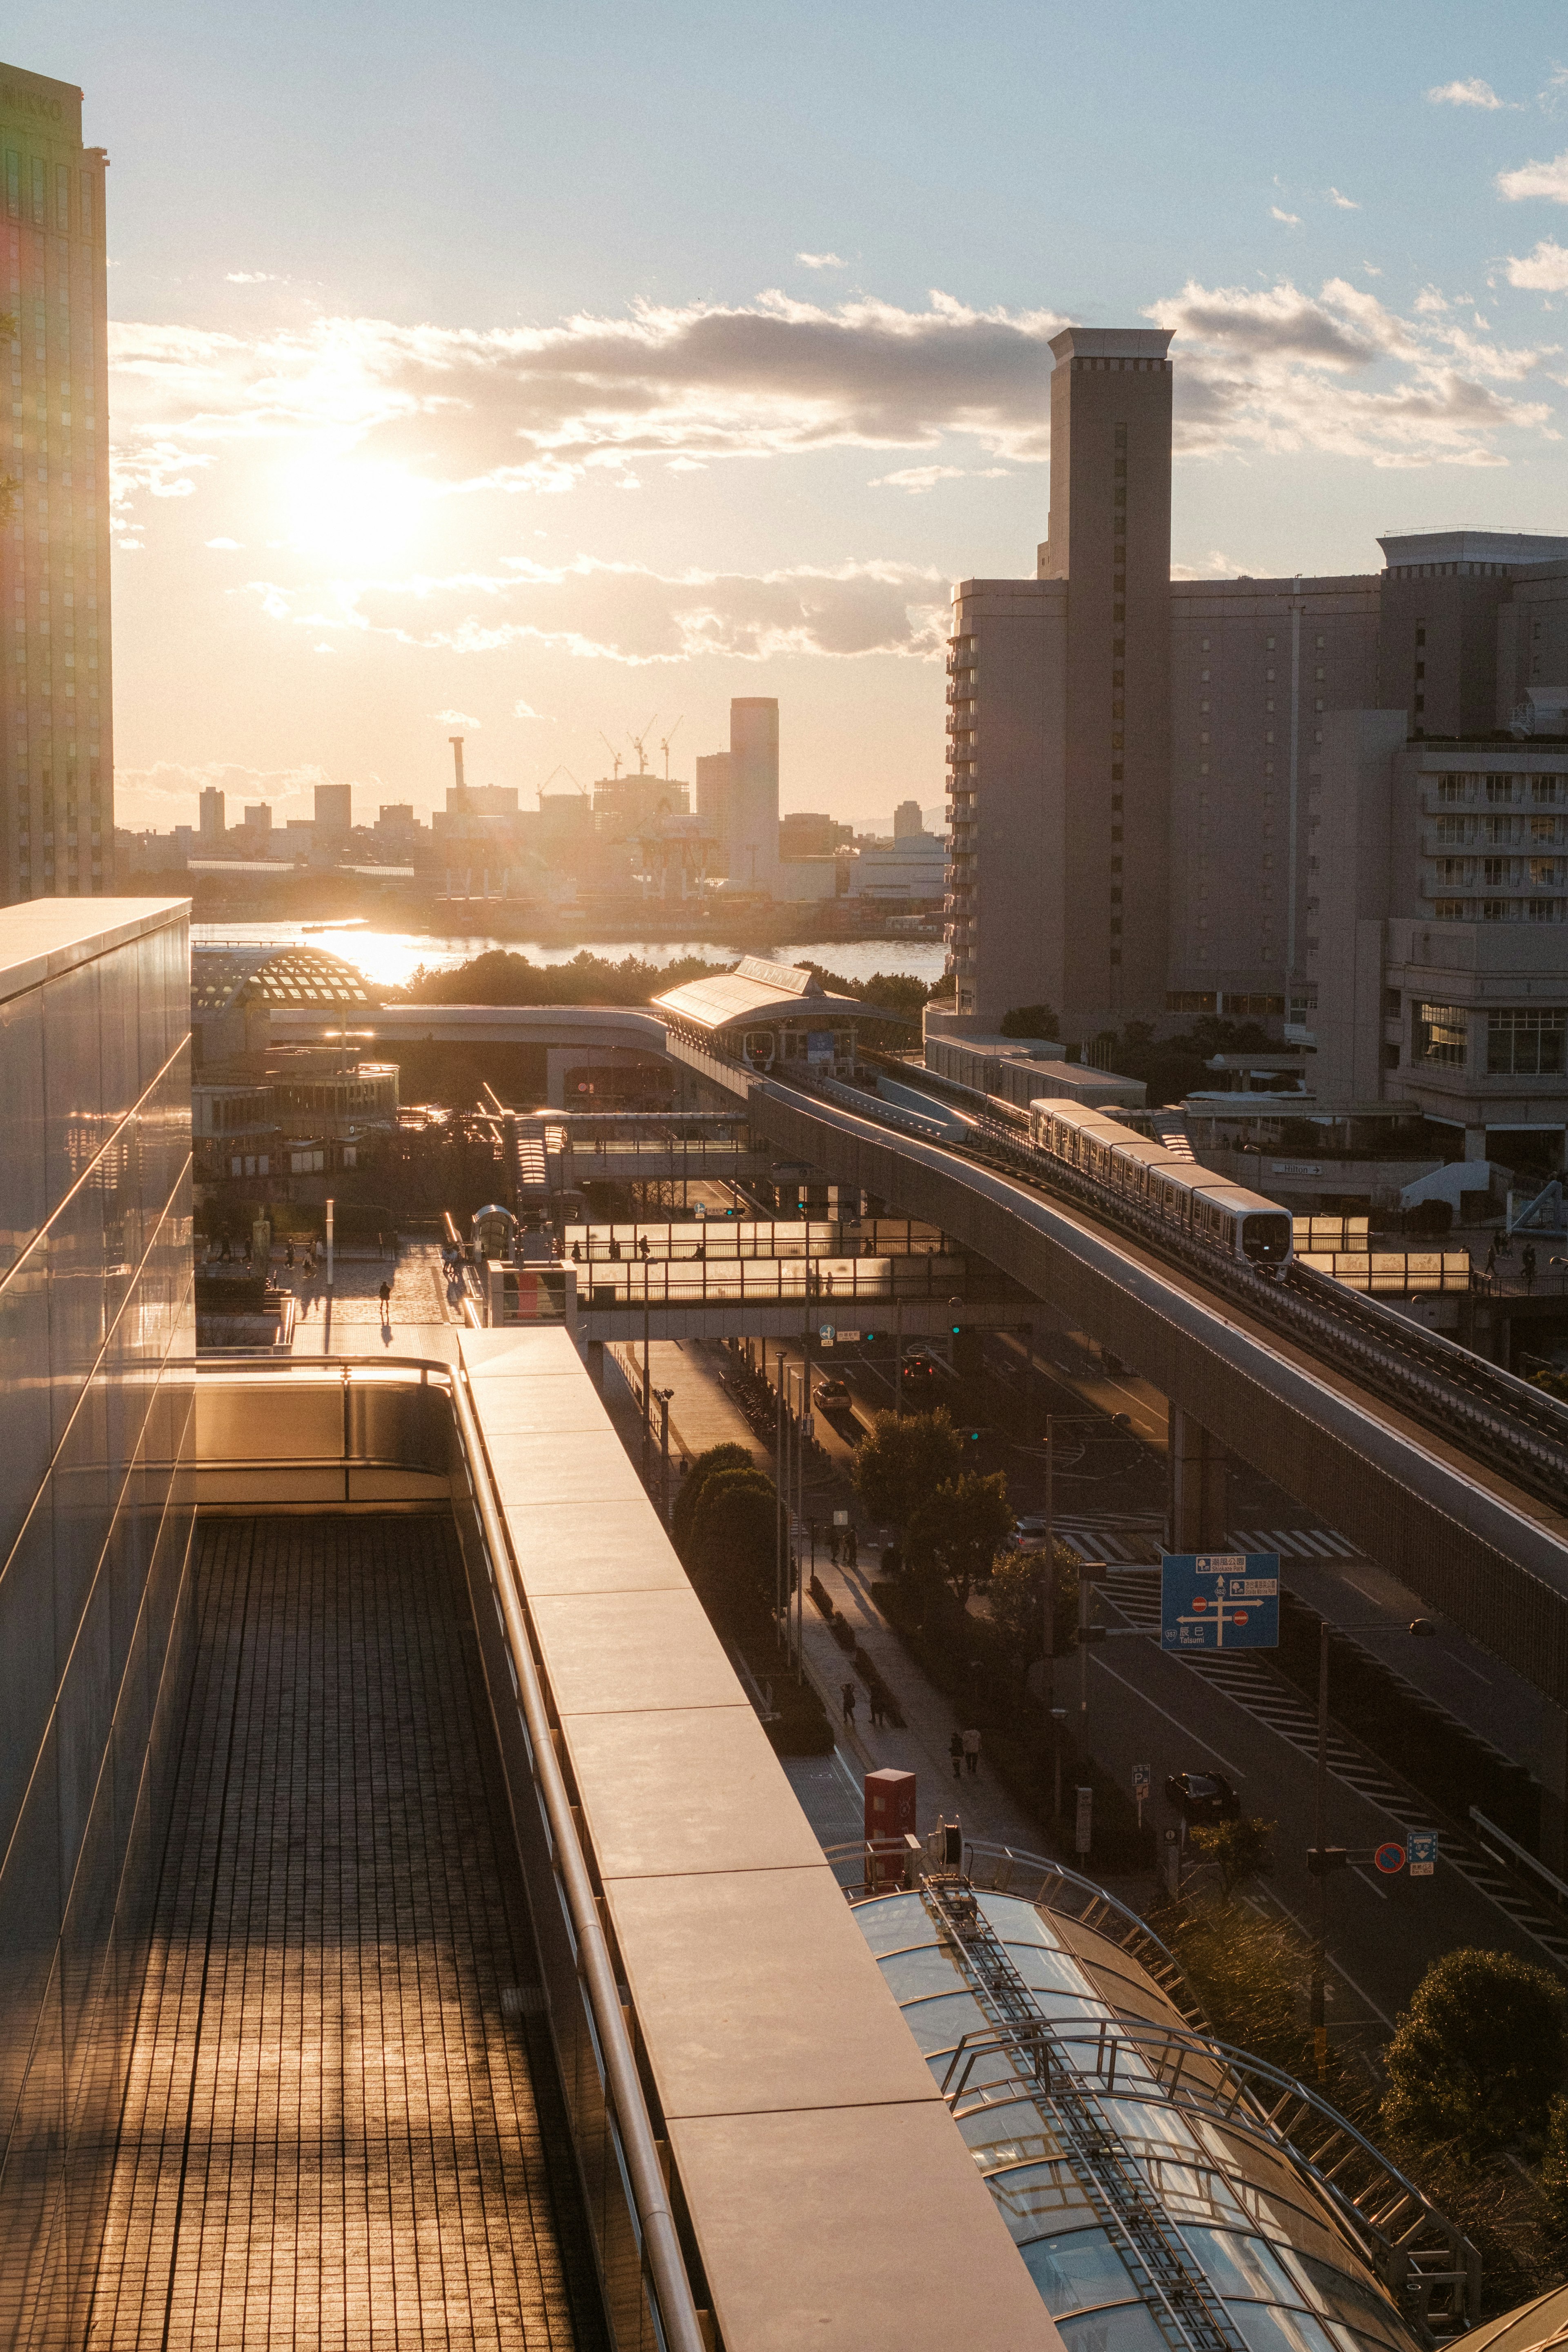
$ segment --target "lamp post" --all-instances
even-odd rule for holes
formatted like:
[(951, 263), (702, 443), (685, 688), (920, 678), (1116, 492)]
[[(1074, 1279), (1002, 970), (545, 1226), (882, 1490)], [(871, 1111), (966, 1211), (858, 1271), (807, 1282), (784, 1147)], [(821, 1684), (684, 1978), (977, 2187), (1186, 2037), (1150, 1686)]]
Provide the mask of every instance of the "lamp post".
[(660, 1522), (668, 1528), (669, 1517), (669, 1407), (674, 1392), (673, 1388), (662, 1388), (655, 1392), (660, 1408)]
[[(1387, 1633), (1400, 1629), (1386, 1622), (1333, 1626), (1326, 1618), (1320, 1621), (1318, 1709), (1313, 1845), (1309, 1854), (1309, 1868), (1319, 1879), (1319, 1921), (1313, 1952), (1310, 1989), (1310, 2019), (1318, 2082), (1324, 2084), (1328, 2076), (1325, 1982), (1330, 1869), (1345, 1864), (1345, 1850), (1325, 1847), (1328, 1769), (1329, 1685), (1331, 1643), (1333, 1633)], [(1434, 1637), (1436, 1629), (1429, 1620), (1412, 1620), (1404, 1630), (1415, 1637)]]

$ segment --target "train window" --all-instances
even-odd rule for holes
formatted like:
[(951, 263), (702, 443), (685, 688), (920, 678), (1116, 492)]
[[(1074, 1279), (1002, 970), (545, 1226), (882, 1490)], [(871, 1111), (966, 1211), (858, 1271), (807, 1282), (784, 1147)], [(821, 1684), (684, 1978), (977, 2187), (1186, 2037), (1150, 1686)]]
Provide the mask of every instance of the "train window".
[(1250, 1212), (1241, 1220), (1243, 1254), (1254, 1264), (1283, 1265), (1291, 1255), (1293, 1228), (1290, 1214), (1283, 1212)]

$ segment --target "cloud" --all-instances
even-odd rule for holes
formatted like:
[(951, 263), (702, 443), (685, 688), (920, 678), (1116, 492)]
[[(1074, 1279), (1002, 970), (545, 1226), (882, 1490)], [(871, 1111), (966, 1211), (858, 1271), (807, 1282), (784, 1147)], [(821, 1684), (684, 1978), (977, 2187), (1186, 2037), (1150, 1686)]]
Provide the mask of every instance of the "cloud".
[[(578, 657), (636, 666), (680, 663), (709, 655), (754, 662), (797, 655), (846, 660), (878, 654), (930, 661), (942, 657), (950, 616), (948, 576), (930, 569), (894, 562), (849, 562), (832, 568), (800, 566), (758, 575), (689, 572), (667, 576), (640, 566), (583, 556), (556, 569), (512, 557), (502, 571), (339, 585), (339, 628), (387, 636), (411, 647), (471, 656), (509, 654), (526, 644)], [(268, 618), (315, 627), (321, 612), (302, 609), (307, 594), (259, 581), (251, 584)]]
[(1300, 216), (1284, 210), (1277, 205), (1270, 205), (1271, 216), (1280, 223), (1290, 226), (1301, 226)]
[(116, 762), (115, 798), (117, 821), (127, 825), (165, 829), (195, 814), (200, 789), (215, 784), (233, 805), (232, 821), (238, 821), (239, 805), (265, 799), (276, 808), (292, 807), (310, 814), (315, 785), (334, 781), (326, 770), (315, 765), (289, 768), (255, 768), (229, 762), (188, 763), (163, 761), (140, 769)]
[(1508, 103), (1500, 99), (1488, 82), (1478, 77), (1429, 88), (1426, 94), (1428, 103), (1475, 108), (1486, 110), (1503, 110)]
[(896, 487), (916, 493), (929, 490), (940, 479), (965, 478), (970, 469), (949, 465), (934, 464), (930, 466), (901, 468), (869, 481), (868, 487)]
[(1539, 197), (1568, 205), (1568, 151), (1547, 162), (1531, 162), (1512, 171), (1499, 173), (1496, 184), (1500, 194), (1510, 202)]
[(479, 730), (483, 723), (477, 716), (457, 709), (447, 709), (437, 712), (433, 715), (438, 723)]
[(1312, 297), (1286, 280), (1270, 289), (1207, 289), (1192, 282), (1178, 296), (1151, 306), (1147, 315), (1182, 338), (1175, 386), (1177, 446), (1189, 456), (1256, 448), (1276, 454), (1314, 447), (1388, 467), (1446, 464), (1489, 466), (1507, 462), (1494, 445), (1502, 431), (1540, 429), (1551, 424), (1547, 404), (1510, 399), (1483, 379), (1512, 383), (1544, 363), (1556, 347), (1510, 348), (1441, 318), (1409, 321), (1389, 310), (1373, 294), (1335, 278)]
[(525, 700), (520, 699), (514, 702), (511, 714), (518, 719), (538, 720), (542, 719), (543, 715), (535, 710)]
[(226, 272), (226, 282), (240, 285), (247, 285), (261, 283), (280, 283), (286, 281), (275, 273), (237, 271)]
[(217, 537), (207, 540), (205, 543), (207, 548), (215, 550), (238, 550), (242, 543), (231, 538), (226, 537)]
[(1548, 238), (1540, 240), (1529, 257), (1510, 257), (1505, 267), (1509, 283), (1516, 288), (1548, 292), (1568, 292), (1568, 248)]
[(800, 252), (795, 255), (796, 261), (812, 269), (838, 268), (847, 267), (844, 259), (834, 253), (816, 254)]
[(1362, 209), (1359, 201), (1352, 199), (1341, 193), (1336, 187), (1331, 186), (1328, 192), (1329, 200), (1335, 206), (1342, 209)]

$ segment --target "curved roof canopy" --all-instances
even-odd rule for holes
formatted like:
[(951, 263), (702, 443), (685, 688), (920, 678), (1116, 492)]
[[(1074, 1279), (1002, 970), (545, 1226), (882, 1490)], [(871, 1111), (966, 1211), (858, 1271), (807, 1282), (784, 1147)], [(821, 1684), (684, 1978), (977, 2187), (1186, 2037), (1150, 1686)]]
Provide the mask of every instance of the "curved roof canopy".
[(362, 974), (345, 961), (317, 946), (293, 944), (275, 949), (242, 946), (192, 949), (192, 1008), (197, 1019), (262, 1005), (306, 1009), (331, 1006), (368, 1006), (373, 1001)]
[(711, 974), (682, 984), (652, 999), (653, 1009), (675, 1015), (700, 1028), (715, 1032), (779, 1018), (817, 1022), (823, 1026), (858, 1017), (890, 1018), (882, 1009), (826, 991), (819, 977), (806, 967), (779, 963), (762, 957), (745, 957), (728, 973)]

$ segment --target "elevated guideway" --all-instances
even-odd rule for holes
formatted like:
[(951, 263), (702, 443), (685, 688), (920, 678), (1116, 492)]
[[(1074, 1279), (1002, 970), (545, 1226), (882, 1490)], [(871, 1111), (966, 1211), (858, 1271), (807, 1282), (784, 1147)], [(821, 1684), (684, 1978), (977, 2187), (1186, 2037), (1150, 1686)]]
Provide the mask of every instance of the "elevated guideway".
[[(861, 1187), (890, 1213), (930, 1220), (970, 1252), (1113, 1349), (1165, 1394), (1179, 1419), (1174, 1451), (1194, 1425), (1260, 1470), (1355, 1541), (1441, 1613), (1506, 1661), (1560, 1707), (1568, 1706), (1568, 1445), (1513, 1417), (1535, 1412), (1536, 1393), (1420, 1332), (1410, 1336), (1425, 1357), (1398, 1359), (1404, 1328), (1369, 1302), (1283, 1294), (1264, 1279), (1216, 1260), (1212, 1270), (1173, 1264), (1169, 1249), (1115, 1229), (1104, 1209), (1048, 1192), (1017, 1174), (882, 1122), (871, 1103), (861, 1112), (767, 1078), (753, 1087), (752, 1123), (785, 1157), (811, 1161), (836, 1182)], [(1427, 1387), (1435, 1418), (1452, 1412), (1450, 1436), (1378, 1390), (1403, 1360), (1411, 1382)], [(1487, 1455), (1492, 1439), (1511, 1443), (1511, 1467), (1495, 1468)]]

